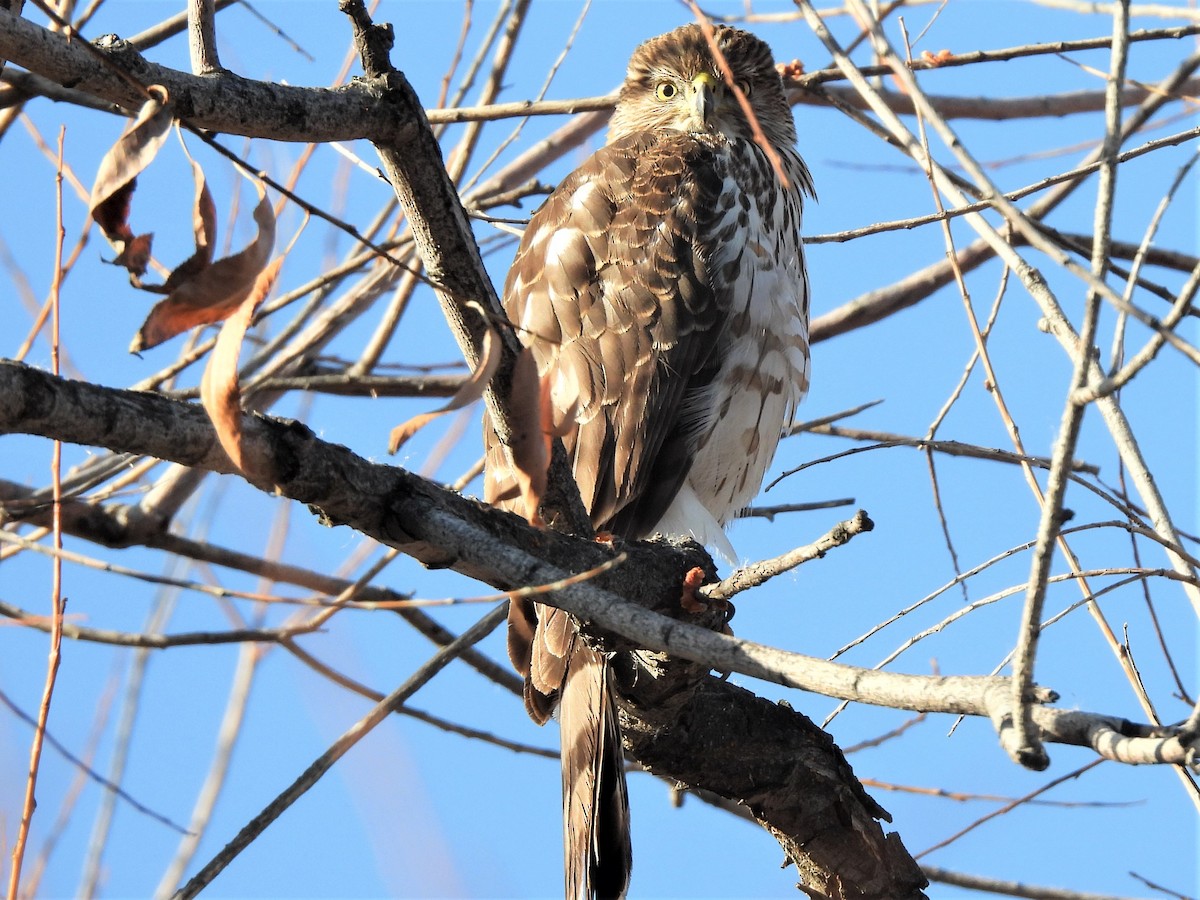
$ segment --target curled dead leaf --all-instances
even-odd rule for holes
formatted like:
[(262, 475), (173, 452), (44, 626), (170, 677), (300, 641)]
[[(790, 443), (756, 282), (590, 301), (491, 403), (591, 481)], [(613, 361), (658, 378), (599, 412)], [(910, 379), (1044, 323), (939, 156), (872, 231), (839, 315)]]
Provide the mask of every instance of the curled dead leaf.
[(193, 211), (193, 228), (195, 249), (192, 255), (170, 273), (161, 290), (168, 294), (180, 285), (192, 279), (211, 264), (216, 230), (216, 208), (202, 168), (194, 160), (190, 160), (195, 188)]
[[(276, 226), (274, 213), (261, 185), (257, 185), (259, 200), (253, 214), (258, 227), (257, 237), (240, 252), (207, 265), (202, 265), (199, 251), (179, 268), (189, 267), (188, 277), (179, 279), (167, 297), (155, 305), (130, 346), (130, 352), (136, 353), (155, 346), (192, 327), (223, 321), (239, 308), (255, 286), (256, 280), (266, 265), (274, 246)], [(198, 187), (198, 195), (207, 191)], [(198, 205), (197, 218), (202, 216)]]
[(501, 356), (499, 339), (491, 328), (487, 330), (483, 337), (482, 356), (478, 365), (468, 380), (464, 382), (449, 401), (438, 409), (415, 416), (393, 429), (390, 435), (388, 449), (389, 454), (395, 454), (404, 443), (428, 423), (444, 414), (464, 407), (480, 399), (499, 366)]
[(213, 424), (220, 443), (232, 462), (241, 470), (247, 471), (247, 463), (242, 442), (242, 415), (238, 368), (241, 345), (257, 307), (269, 293), (285, 257), (279, 256), (260, 272), (241, 303), (225, 321), (205, 369), (201, 384), (201, 401)]
[(149, 88), (153, 96), (143, 104), (136, 119), (101, 160), (89, 201), (89, 213), (118, 254), (112, 263), (127, 268), (135, 285), (146, 269), (150, 255), (153, 234), (135, 235), (129, 223), (129, 216), (138, 176), (153, 160), (165, 139), (173, 118), (173, 111), (166, 88), (156, 85)]

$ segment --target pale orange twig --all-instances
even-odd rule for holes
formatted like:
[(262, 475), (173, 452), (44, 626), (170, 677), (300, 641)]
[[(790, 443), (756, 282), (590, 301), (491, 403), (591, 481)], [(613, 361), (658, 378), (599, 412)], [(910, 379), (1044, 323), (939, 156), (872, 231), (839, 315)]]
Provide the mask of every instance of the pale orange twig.
[[(36, 786), (48, 715), (59, 666), (65, 601), (62, 595), (62, 570), (61, 557), (55, 556), (52, 568), (52, 593), (51, 600), (53, 615), (47, 673), (30, 752), (30, 761), (20, 825), (13, 850), (7, 900), (17, 900), (23, 859), (36, 800)], [(58, 160), (56, 172), (56, 241), (54, 267), (51, 289), (52, 303), (52, 326), (51, 353), (52, 371), (56, 376), (59, 372), (60, 308), (59, 304), (64, 240), (62, 189), (63, 183), (63, 149), (65, 128), (60, 128), (58, 143)], [(61, 504), (62, 494), (61, 463), (61, 442), (55, 440), (52, 451), (51, 470), (54, 503), (53, 512), (53, 539), (56, 550), (62, 550)]]
[(716, 42), (713, 25), (694, 0), (686, 0), (703, 32), (721, 72), (721, 76), (737, 100), (750, 127), (754, 141), (767, 157), (782, 185), (787, 188), (790, 182), (779, 154), (767, 139), (745, 94), (739, 86), (728, 63)]

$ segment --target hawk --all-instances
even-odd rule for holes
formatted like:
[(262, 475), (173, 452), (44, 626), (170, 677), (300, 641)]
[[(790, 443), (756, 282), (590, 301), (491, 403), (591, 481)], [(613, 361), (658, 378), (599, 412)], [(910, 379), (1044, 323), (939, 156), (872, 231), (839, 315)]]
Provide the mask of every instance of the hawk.
[[(754, 35), (732, 27), (687, 25), (643, 43), (633, 53), (604, 145), (561, 183), (529, 221), (507, 279), (503, 299), (506, 312), (535, 357), (556, 413), (568, 419), (563, 438), (585, 506), (596, 529), (633, 541), (657, 533), (695, 538), (734, 560), (723, 528), (757, 493), (781, 435), (809, 384), (809, 288), (799, 231), (804, 194), (814, 195), (809, 172), (795, 149), (796, 129), (769, 47)], [(568, 900), (624, 895), (632, 862), (622, 750), (606, 657), (580, 640), (575, 622), (558, 609), (514, 598), (509, 613), (509, 654), (525, 681), (526, 710), (543, 724), (557, 707), (562, 736), (566, 888)], [(513, 505), (512, 458), (487, 426), (486, 499)]]

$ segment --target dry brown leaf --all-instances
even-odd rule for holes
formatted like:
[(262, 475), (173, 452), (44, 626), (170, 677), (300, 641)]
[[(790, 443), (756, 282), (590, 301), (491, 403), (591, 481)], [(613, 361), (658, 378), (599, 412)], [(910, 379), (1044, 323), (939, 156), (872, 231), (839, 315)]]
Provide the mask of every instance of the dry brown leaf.
[(202, 377), (200, 393), (202, 403), (212, 422), (222, 447), (231, 460), (239, 469), (246, 471), (245, 457), (242, 447), (242, 415), (238, 369), (241, 344), (257, 307), (270, 291), (284, 259), (280, 255), (260, 272), (245, 298), (223, 325)]
[(928, 50), (922, 51), (921, 56), (921, 60), (932, 67), (938, 67), (955, 57), (953, 53), (947, 49), (942, 49), (935, 53)]
[(501, 357), (499, 339), (490, 327), (483, 337), (482, 357), (475, 371), (446, 404), (438, 409), (415, 416), (393, 429), (390, 434), (388, 449), (389, 454), (395, 454), (404, 443), (428, 423), (444, 414), (464, 407), (480, 399), (499, 365)]
[(195, 249), (194, 253), (170, 273), (162, 288), (162, 293), (169, 293), (177, 287), (193, 278), (211, 264), (216, 232), (216, 208), (211, 194), (207, 187), (205, 175), (201, 167), (194, 160), (190, 160), (193, 172), (195, 191), (193, 214), (193, 226)]
[(526, 346), (518, 355), (513, 371), (509, 410), (513, 431), (510, 446), (515, 474), (526, 511), (526, 517), (530, 524), (540, 528), (544, 524), (539, 510), (547, 485), (553, 418), (549, 379), (540, 379), (531, 349)]
[(172, 337), (195, 326), (223, 321), (237, 309), (251, 292), (273, 249), (275, 237), (275, 216), (262, 186), (258, 185), (259, 201), (253, 214), (259, 230), (255, 240), (237, 254), (219, 260), (196, 271), (193, 276), (175, 286), (167, 297), (155, 305), (130, 347), (130, 352), (136, 353), (155, 346)]
[(119, 255), (111, 262), (127, 269), (134, 284), (145, 271), (149, 260), (152, 234), (134, 235), (128, 221), (137, 175), (147, 167), (154, 158), (165, 139), (173, 118), (173, 112), (166, 89), (156, 85), (149, 88), (154, 97), (145, 102), (133, 124), (126, 130), (101, 161), (90, 197), (89, 212)]

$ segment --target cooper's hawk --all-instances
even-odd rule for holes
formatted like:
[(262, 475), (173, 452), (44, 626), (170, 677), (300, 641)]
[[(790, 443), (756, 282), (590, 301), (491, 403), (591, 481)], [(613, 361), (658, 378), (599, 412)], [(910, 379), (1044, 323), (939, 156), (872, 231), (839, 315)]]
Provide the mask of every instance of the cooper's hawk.
[[(809, 384), (808, 283), (799, 231), (803, 193), (813, 194), (810, 176), (795, 148), (796, 130), (768, 45), (747, 32), (719, 25), (713, 32), (716, 54), (702, 28), (692, 24), (648, 41), (635, 50), (612, 118), (607, 143), (562, 182), (529, 222), (507, 280), (503, 304), (550, 384), (553, 407), (561, 414), (576, 411), (564, 439), (583, 501), (596, 528), (631, 540), (657, 533), (694, 537), (733, 559), (722, 527), (756, 495), (781, 435)], [(526, 709), (543, 724), (558, 704), (561, 729), (568, 900), (624, 894), (631, 862), (621, 743), (605, 657), (578, 639), (576, 626), (564, 612), (516, 599), (510, 609), (509, 651), (515, 666), (526, 678)], [(513, 494), (510, 457), (488, 426), (487, 498), (502, 501)]]

